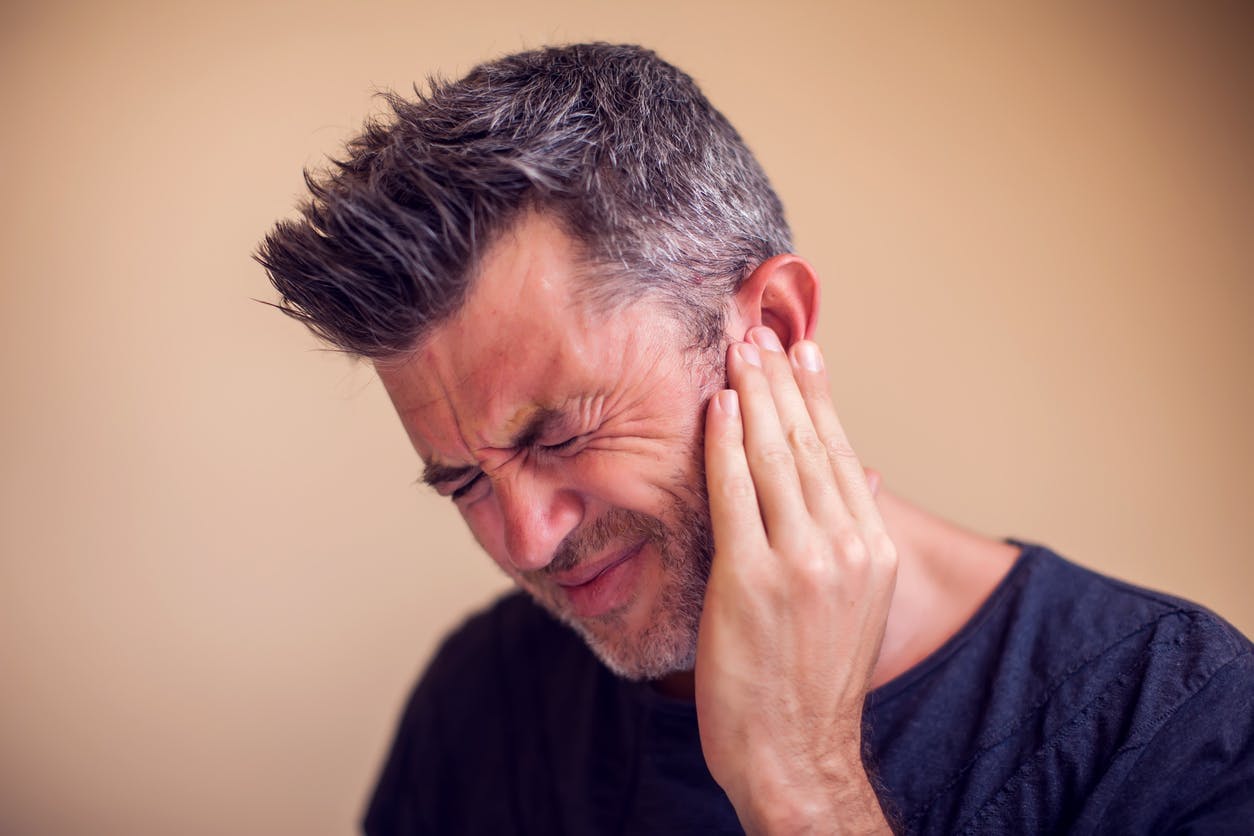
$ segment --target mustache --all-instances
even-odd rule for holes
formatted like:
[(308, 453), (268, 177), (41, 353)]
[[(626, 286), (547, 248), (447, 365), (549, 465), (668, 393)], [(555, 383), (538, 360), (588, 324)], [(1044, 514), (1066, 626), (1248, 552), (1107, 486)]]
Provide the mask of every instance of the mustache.
[(616, 541), (634, 542), (643, 539), (659, 545), (665, 540), (665, 529), (661, 521), (654, 517), (643, 513), (615, 507), (596, 520), (577, 529), (566, 537), (559, 546), (552, 561), (541, 571), (546, 574), (560, 573), (574, 568)]

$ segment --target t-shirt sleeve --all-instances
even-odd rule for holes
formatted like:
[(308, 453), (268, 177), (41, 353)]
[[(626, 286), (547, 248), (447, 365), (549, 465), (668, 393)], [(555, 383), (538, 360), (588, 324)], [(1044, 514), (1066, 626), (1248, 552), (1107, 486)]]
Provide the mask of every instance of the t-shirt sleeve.
[(1107, 810), (1098, 832), (1149, 834), (1254, 834), (1254, 655), (1247, 649), (1213, 674), (1207, 682), (1173, 712), (1139, 754), (1116, 799)]

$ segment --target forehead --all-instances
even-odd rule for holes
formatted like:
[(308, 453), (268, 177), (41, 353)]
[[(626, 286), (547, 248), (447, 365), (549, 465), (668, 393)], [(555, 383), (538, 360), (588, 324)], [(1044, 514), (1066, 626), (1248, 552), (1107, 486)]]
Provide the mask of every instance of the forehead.
[(537, 410), (562, 410), (573, 399), (596, 395), (631, 382), (632, 369), (666, 343), (658, 339), (671, 323), (653, 303), (641, 302), (611, 312), (601, 311), (574, 291), (585, 278), (587, 269), (575, 245), (556, 222), (542, 215), (529, 215), (499, 240), (484, 257), (465, 305), (453, 318), (437, 327), (415, 352), (402, 360), (375, 364), (379, 374), (416, 448), (425, 459), (463, 458), (484, 447), (499, 446), (532, 419)]

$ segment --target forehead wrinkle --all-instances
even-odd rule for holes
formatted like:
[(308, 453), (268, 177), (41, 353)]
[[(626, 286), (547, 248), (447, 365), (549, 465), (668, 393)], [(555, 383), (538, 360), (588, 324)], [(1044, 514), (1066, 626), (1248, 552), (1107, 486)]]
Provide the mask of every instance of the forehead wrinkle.
[[(452, 390), (445, 384), (442, 376), (437, 373), (432, 376), (441, 393), (420, 407), (415, 407), (415, 410), (433, 406), (439, 403), (445, 404), (450, 414), (452, 424), (462, 447), (468, 450), (472, 449), (464, 432), (461, 421), (452, 399)], [(433, 466), (448, 468), (453, 466), (442, 463), (438, 454), (433, 453), (431, 461), (427, 463), (428, 469)], [(469, 376), (457, 382), (464, 383)]]
[[(410, 391), (425, 389), (431, 396), (424, 398), (412, 398), (396, 404), (403, 423), (431, 427), (439, 422), (439, 418), (431, 419), (427, 416), (431, 410), (443, 408), (447, 413), (457, 440), (465, 451), (472, 449), (460, 416), (461, 411), (454, 399), (455, 394), (470, 388), (469, 382), (474, 376), (472, 372), (461, 373), (455, 370), (452, 356), (442, 361), (441, 352), (429, 350), (421, 352), (416, 350), (403, 365), (397, 367), (401, 374), (414, 382), (425, 381), (427, 385), (410, 387)], [(461, 466), (447, 461), (433, 449), (429, 458), (419, 454), (429, 473), (437, 468), (451, 470)], [(435, 341), (429, 338), (426, 342), (428, 350)], [(430, 482), (424, 476), (419, 481)]]
[[(453, 399), (454, 394), (469, 388), (469, 381), (477, 375), (467, 373), (456, 382), (461, 386), (449, 387), (438, 374), (434, 377), (442, 393), (425, 402), (427, 406), (446, 404), (459, 440), (464, 448), (473, 455), (488, 450), (524, 446), (531, 443), (538, 434), (561, 415), (560, 408), (536, 401), (531, 401), (516, 408), (499, 426), (500, 437), (492, 438), (498, 431), (492, 415), (488, 414), (485, 421), (488, 425), (478, 435), (490, 437), (482, 439), (484, 444), (473, 443), (464, 425), (465, 421)], [(448, 470), (457, 469), (462, 466), (443, 463), (438, 455), (433, 455), (428, 467)], [(482, 391), (492, 391), (492, 386), (480, 386)], [(415, 412), (423, 407), (414, 407)]]
[[(520, 222), (500, 235), (474, 271), (470, 293), (461, 308), (425, 341), (430, 349), (445, 336), (447, 351), (434, 352), (439, 368), (431, 369), (440, 393), (411, 407), (413, 415), (444, 403), (463, 449), (475, 456), (517, 438), (547, 412), (550, 420), (558, 410), (555, 401), (568, 399), (571, 394), (556, 387), (571, 383), (571, 372), (578, 374), (586, 363), (587, 344), (605, 318), (607, 313), (580, 291), (597, 283), (597, 274), (605, 268), (594, 262), (568, 234), (563, 234), (555, 254), (543, 249), (536, 253), (524, 247), (524, 225)], [(519, 320), (516, 313), (534, 306), (538, 301), (550, 310), (565, 311), (578, 324), (573, 328)], [(495, 335), (468, 357), (450, 349), (486, 332)], [(498, 397), (508, 392), (527, 402), (516, 407)], [(513, 411), (499, 424), (495, 417), (511, 407)], [(454, 371), (470, 362), (470, 369), (456, 378)], [(481, 406), (484, 412), (476, 414), (472, 408)], [(516, 384), (531, 381), (525, 389)], [(512, 342), (504, 336), (513, 332)], [(540, 218), (551, 225), (555, 220)]]

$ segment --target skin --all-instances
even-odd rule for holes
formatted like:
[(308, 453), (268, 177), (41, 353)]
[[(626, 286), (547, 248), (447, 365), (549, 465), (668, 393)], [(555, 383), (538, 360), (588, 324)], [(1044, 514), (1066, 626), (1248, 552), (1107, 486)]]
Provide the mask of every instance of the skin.
[[(727, 792), (747, 830), (757, 832), (816, 832), (839, 820), (844, 832), (891, 832), (861, 762), (861, 709), (878, 657), (895, 584), (898, 559), (861, 466), (832, 410), (817, 345), (798, 340), (787, 357), (775, 331), (757, 326), (729, 350), (728, 373), (733, 388), (719, 393), (709, 405), (707, 423), (707, 470), (718, 553), (700, 629), (695, 689), (702, 743), (713, 776)], [(761, 753), (752, 773), (734, 766), (744, 751)]]
[[(1016, 548), (960, 529), (875, 486), (850, 446), (828, 395), (827, 373), (814, 336), (820, 288), (812, 267), (795, 255), (778, 256), (757, 267), (728, 305), (726, 381), (716, 365), (687, 351), (683, 328), (647, 298), (609, 314), (581, 305), (572, 290), (584, 274), (577, 249), (554, 222), (529, 214), (486, 254), (465, 307), (406, 356), (375, 365), (408, 434), (440, 493), (456, 494), (455, 504), (487, 554), (537, 601), (576, 628), (609, 666), (695, 701), (706, 763), (750, 833), (890, 832), (861, 759), (861, 709), (866, 693), (920, 662), (962, 626), (1014, 562)], [(612, 611), (587, 618), (576, 613), (561, 582), (637, 546), (627, 595)], [(703, 567), (698, 543), (712, 531), (712, 562)], [(694, 588), (703, 605), (679, 606)]]
[[(629, 529), (589, 549), (563, 549), (613, 514), (631, 514), (672, 531), (669, 540), (683, 541), (684, 516), (706, 516), (701, 477), (702, 384), (711, 394), (720, 382), (674, 356), (685, 340), (679, 325), (650, 306), (632, 306), (610, 317), (574, 302), (569, 288), (578, 273), (578, 257), (563, 234), (550, 225), (536, 221), (524, 225), (486, 257), (477, 285), (462, 311), (405, 359), (376, 366), (414, 446), (429, 470), (437, 465), (435, 488), (452, 499), (481, 546), (501, 569), (551, 611), (575, 627), (613, 668), (632, 667), (640, 645), (662, 643), (683, 625), (671, 625), (674, 571), (666, 566), (665, 544), (648, 541), (637, 561), (639, 576), (631, 604), (600, 619), (576, 619), (558, 581), (561, 574), (600, 562), (641, 539)], [(526, 443), (515, 443), (536, 417), (547, 412), (558, 416)], [(694, 645), (678, 653), (691, 667)], [(695, 633), (699, 601), (690, 617), (689, 633)], [(631, 671), (648, 679), (664, 671)]]

